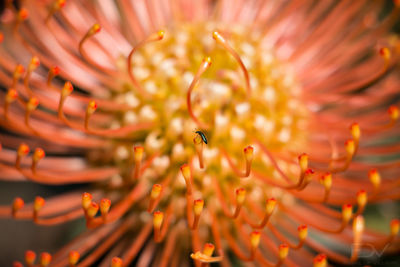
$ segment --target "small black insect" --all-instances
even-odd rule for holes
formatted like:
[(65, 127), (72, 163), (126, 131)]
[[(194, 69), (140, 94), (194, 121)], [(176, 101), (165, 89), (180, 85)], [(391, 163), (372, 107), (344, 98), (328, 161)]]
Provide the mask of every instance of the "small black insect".
[(206, 135), (201, 131), (196, 131), (195, 133), (199, 134), (205, 144), (209, 143), (208, 142)]

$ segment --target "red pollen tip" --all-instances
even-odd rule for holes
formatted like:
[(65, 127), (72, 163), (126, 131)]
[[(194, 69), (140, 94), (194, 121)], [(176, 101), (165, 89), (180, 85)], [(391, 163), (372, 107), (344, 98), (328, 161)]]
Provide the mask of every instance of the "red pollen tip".
[(122, 259), (118, 257), (113, 257), (111, 261), (111, 267), (121, 267), (123, 263)]
[(314, 170), (313, 170), (310, 168), (308, 168), (305, 172), (306, 175), (310, 175), (314, 174)]
[(34, 207), (33, 207), (35, 212), (37, 212), (45, 205), (45, 201), (42, 197), (38, 196), (36, 196), (34, 202)]
[(36, 148), (34, 154), (34, 158), (38, 160), (43, 159), (45, 157), (45, 153), (43, 149), (40, 148)]
[(28, 146), (24, 143), (20, 144), (20, 145), (18, 149), (18, 156), (23, 157), (21, 156), (26, 156), (29, 152), (30, 150)]
[(100, 208), (101, 214), (105, 215), (106, 214), (107, 214), (110, 208), (111, 204), (111, 200), (106, 198), (103, 198), (100, 202)]
[(327, 259), (326, 255), (322, 254), (320, 254), (316, 256), (316, 258), (315, 256), (313, 262), (315, 267), (316, 266), (325, 266), (321, 264), (325, 264)]
[(43, 252), (42, 254), (41, 252), (40, 261), (40, 265), (44, 267), (48, 266), (50, 263), (52, 258), (51, 254), (47, 253), (48, 252)]
[(69, 255), (68, 256), (69, 264), (73, 266), (74, 265), (79, 261), (80, 255), (77, 251), (70, 251)]
[(399, 110), (397, 106), (392, 105), (392, 107), (391, 105), (388, 109), (389, 116), (390, 116), (392, 120), (397, 120), (399, 116)]
[(27, 9), (23, 8), (21, 8), (18, 13), (18, 18), (21, 20), (25, 20), (29, 17), (29, 13)]
[(33, 265), (35, 261), (36, 257), (36, 253), (31, 250), (27, 250), (25, 253), (25, 260), (26, 264), (31, 265)]
[(1, 31), (0, 33), (0, 43), (2, 43), (4, 39), (4, 35)]
[(18, 197), (14, 199), (12, 207), (13, 211), (15, 211), (19, 210), (24, 207), (24, 203), (25, 204), (23, 199), (19, 197)]
[(58, 66), (54, 66), (54, 68), (53, 66), (51, 70), (54, 75), (59, 75), (60, 73), (60, 68)]
[(17, 91), (15, 89), (11, 88), (10, 88), (7, 93), (7, 94), (6, 98), (8, 102), (11, 102), (17, 99), (18, 95)]

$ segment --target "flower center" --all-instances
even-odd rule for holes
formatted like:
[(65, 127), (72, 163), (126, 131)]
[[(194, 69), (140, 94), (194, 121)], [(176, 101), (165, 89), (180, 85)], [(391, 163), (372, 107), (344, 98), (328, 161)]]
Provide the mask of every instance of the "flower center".
[[(142, 87), (151, 97), (145, 98), (135, 90), (135, 85), (125, 83), (124, 92), (115, 96), (116, 100), (132, 107), (130, 111), (125, 112), (121, 118), (115, 121), (115, 126), (126, 125), (141, 122), (154, 122), (156, 126), (142, 138), (146, 151), (170, 155), (168, 164), (180, 164), (190, 158), (196, 153), (192, 142), (196, 130), (203, 131), (209, 142), (206, 149), (205, 157), (211, 156), (213, 150), (224, 147), (232, 157), (242, 157), (242, 150), (256, 138), (267, 140), (265, 145), (273, 149), (279, 149), (283, 147), (295, 149), (304, 145), (305, 133), (299, 130), (307, 115), (306, 109), (298, 99), (299, 87), (289, 67), (277, 59), (274, 50), (261, 43), (258, 35), (244, 27), (235, 26), (229, 28), (229, 33), (212, 24), (190, 24), (175, 26), (167, 31), (163, 40), (146, 44), (132, 55), (132, 72)], [(238, 54), (248, 72), (251, 89), (251, 95), (247, 98), (245, 77), (237, 61), (224, 46), (213, 40), (213, 33), (217, 28), (229, 44)], [(199, 123), (190, 118), (187, 103), (187, 93), (196, 73), (205, 57), (209, 57), (213, 63), (201, 76), (198, 83), (194, 87), (190, 96), (191, 108)], [(117, 148), (117, 158), (123, 158), (128, 154)]]

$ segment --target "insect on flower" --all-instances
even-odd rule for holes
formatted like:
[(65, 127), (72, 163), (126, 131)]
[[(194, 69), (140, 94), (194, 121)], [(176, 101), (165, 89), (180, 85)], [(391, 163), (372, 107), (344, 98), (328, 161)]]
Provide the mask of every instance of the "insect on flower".
[[(0, 213), (2, 232), (0, 240), (0, 265), (9, 266), (15, 258), (14, 266), (86, 266), (184, 266), (234, 266), (238, 264), (253, 266), (292, 266), (363, 265), (400, 253), (398, 209), (400, 194), (399, 87), (400, 39), (398, 33), (400, 1), (216, 0), (60, 0), (18, 1), (8, 0), (0, 17), (0, 184), (1, 195)], [(59, 231), (63, 245), (39, 245), (53, 225), (64, 225), (69, 231)], [(10, 235), (26, 226), (21, 220), (42, 228), (24, 234), (24, 242)], [(57, 191), (39, 193), (33, 184), (49, 185)], [(15, 220), (15, 224), (3, 226), (4, 219)], [(25, 194), (21, 184), (25, 181), (30, 191)], [(10, 183), (19, 190), (9, 190)]]

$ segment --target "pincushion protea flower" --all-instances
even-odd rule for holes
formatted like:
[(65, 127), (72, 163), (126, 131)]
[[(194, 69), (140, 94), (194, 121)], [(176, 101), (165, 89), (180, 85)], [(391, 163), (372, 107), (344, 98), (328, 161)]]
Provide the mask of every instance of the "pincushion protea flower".
[(391, 31), (398, 20), (399, 2), (395, 0), (388, 15), (381, 17), (384, 1), (162, 1), (22, 1), (18, 6), (9, 1), (2, 17), (0, 71), (2, 108), (0, 113), (2, 129), (1, 180), (27, 180), (49, 185), (92, 184), (88, 192), (79, 191), (45, 199), (38, 195), (33, 201), (17, 195), (12, 204), (0, 207), (0, 215), (43, 225), (61, 224), (82, 217), (86, 219), (87, 230), (52, 255), (29, 250), (25, 255), (26, 265), (57, 266), (87, 266), (102, 263), (114, 266), (140, 265), (167, 266), (205, 266), (211, 262), (230, 267), (240, 262), (255, 263), (259, 266), (353, 264), (365, 252), (397, 253), (400, 245), (398, 237), (399, 221), (394, 217), (384, 234), (371, 230), (363, 213), (371, 205), (396, 201), (399, 197), (399, 170), (398, 109), (394, 103), (398, 97), (400, 40)]

